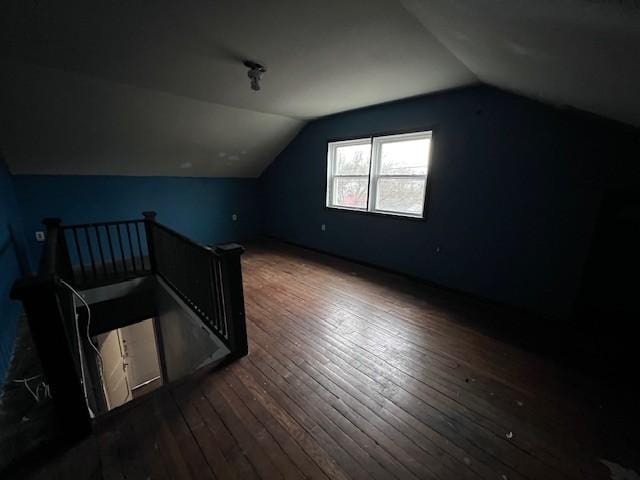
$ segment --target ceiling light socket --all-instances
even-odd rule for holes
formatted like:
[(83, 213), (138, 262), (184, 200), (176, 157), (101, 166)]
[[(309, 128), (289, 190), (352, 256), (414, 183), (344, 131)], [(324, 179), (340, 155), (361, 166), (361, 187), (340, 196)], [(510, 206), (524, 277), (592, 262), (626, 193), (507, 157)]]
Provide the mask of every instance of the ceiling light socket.
[(251, 83), (251, 87), (254, 91), (258, 91), (261, 89), (260, 84), (263, 75), (266, 71), (266, 67), (258, 63), (246, 59), (243, 63), (249, 70), (247, 75), (250, 79)]

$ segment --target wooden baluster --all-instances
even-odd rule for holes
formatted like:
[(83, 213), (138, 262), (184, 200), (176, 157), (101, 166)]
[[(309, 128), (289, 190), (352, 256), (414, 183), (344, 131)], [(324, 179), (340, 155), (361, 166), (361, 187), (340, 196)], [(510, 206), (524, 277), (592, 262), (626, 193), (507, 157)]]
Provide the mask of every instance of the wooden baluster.
[(223, 294), (225, 311), (228, 327), (228, 337), (229, 347), (231, 351), (230, 358), (239, 358), (248, 354), (248, 348), (242, 279), (241, 266), (241, 256), (245, 249), (240, 245), (231, 243), (229, 244), (216, 246), (215, 251), (219, 256), (223, 287)]
[(208, 261), (209, 275), (209, 295), (211, 299), (212, 307), (212, 316), (216, 330), (221, 335), (226, 336), (226, 332), (223, 326), (224, 324), (224, 320), (222, 316), (221, 304), (219, 294), (217, 269), (218, 261), (217, 255), (211, 251)]
[(72, 227), (73, 236), (77, 254), (80, 265), (82, 276), (82, 283), (85, 284), (86, 282), (86, 274), (85, 269), (80, 243), (78, 238), (77, 229), (76, 227)]
[(99, 226), (96, 225), (94, 226), (95, 234), (98, 243), (100, 258), (101, 258), (103, 274), (106, 280), (108, 277), (108, 272), (107, 272), (105, 259), (103, 249), (100, 235)]
[(120, 224), (116, 224), (116, 228), (118, 239), (121, 257), (121, 261), (123, 266), (123, 273), (127, 273), (128, 271), (125, 257), (124, 250), (121, 233)]
[(133, 267), (133, 273), (137, 272), (137, 268), (136, 264), (135, 257), (131, 235), (130, 230), (130, 226), (129, 222), (124, 224), (127, 234), (130, 254)]
[(113, 243), (111, 236), (111, 230), (110, 225), (105, 225), (105, 227), (107, 234), (108, 242), (111, 258), (112, 265), (114, 274), (117, 274), (118, 270), (117, 268), (117, 264), (115, 260), (115, 256), (114, 252)]
[(92, 267), (93, 277), (94, 282), (98, 281), (97, 280), (97, 271), (95, 263), (95, 260), (93, 252), (93, 248), (91, 240), (88, 232), (88, 228), (87, 227), (83, 227), (84, 232), (86, 240)]
[(203, 274), (204, 281), (203, 284), (203, 293), (207, 308), (207, 315), (209, 318), (210, 327), (214, 329), (219, 333), (218, 322), (215, 305), (215, 298), (212, 286), (213, 278), (211, 268), (211, 252), (203, 252), (202, 258), (200, 263)]
[(228, 341), (228, 331), (226, 318), (225, 316), (224, 301), (222, 293), (223, 292), (221, 280), (220, 259), (218, 254), (213, 253), (211, 257), (211, 269), (213, 281), (214, 295), (214, 299), (216, 311), (216, 315), (218, 320), (218, 329), (220, 334), (224, 337), (225, 341)]
[(157, 215), (155, 211), (147, 211), (143, 212), (148, 252), (151, 270), (156, 272), (157, 268), (155, 257), (155, 244), (154, 233), (153, 231), (156, 227), (155, 223), (155, 219)]
[(138, 247), (138, 251), (139, 253), (142, 270), (145, 272), (146, 268), (144, 260), (144, 254), (142, 248), (141, 235), (140, 237), (139, 226), (140, 223), (141, 222), (137, 221), (134, 223), (136, 235)]

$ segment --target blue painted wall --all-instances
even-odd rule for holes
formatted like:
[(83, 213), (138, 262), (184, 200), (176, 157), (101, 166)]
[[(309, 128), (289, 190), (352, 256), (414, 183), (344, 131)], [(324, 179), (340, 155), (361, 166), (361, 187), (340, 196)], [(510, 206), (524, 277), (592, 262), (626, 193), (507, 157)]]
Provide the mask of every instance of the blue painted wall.
[(9, 297), (9, 293), (14, 281), (30, 269), (23, 232), (12, 179), (1, 156), (0, 158), (0, 391), (3, 384), (13, 348), (15, 337), (17, 319), (21, 310), (20, 302), (12, 301)]
[[(154, 210), (158, 212), (157, 220), (197, 241), (207, 244), (246, 240), (256, 236), (260, 228), (261, 216), (258, 211), (257, 191), (257, 179), (150, 177), (106, 176), (59, 176), (15, 175), (14, 181), (32, 257), (36, 262), (40, 258), (42, 244), (35, 242), (35, 230), (42, 230), (41, 220), (46, 217), (60, 217), (65, 224), (81, 223), (142, 218), (141, 211)], [(232, 221), (232, 213), (238, 214), (238, 221)]]
[[(612, 147), (594, 125), (580, 116), (481, 85), (377, 106), (323, 118), (308, 124), (261, 176), (266, 233), (296, 243), (389, 268), (488, 299), (560, 317), (568, 315), (575, 297), (601, 200), (608, 149)], [(435, 128), (427, 218), (424, 222), (325, 209), (326, 141), (386, 132), (399, 132), (424, 128)], [(328, 227), (324, 233), (319, 226), (324, 223)]]

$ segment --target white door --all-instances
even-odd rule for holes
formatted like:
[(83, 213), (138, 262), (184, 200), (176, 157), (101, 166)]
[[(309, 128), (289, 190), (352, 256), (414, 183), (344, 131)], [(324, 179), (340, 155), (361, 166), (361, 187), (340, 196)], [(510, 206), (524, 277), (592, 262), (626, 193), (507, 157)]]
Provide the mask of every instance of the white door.
[(97, 337), (99, 349), (102, 358), (104, 382), (107, 399), (107, 407), (110, 410), (129, 401), (132, 397), (130, 385), (127, 373), (127, 366), (125, 358), (125, 354), (119, 330), (115, 330)]
[(141, 322), (129, 325), (120, 329), (125, 360), (128, 365), (128, 376), (132, 390), (150, 381), (160, 377), (160, 369), (154, 328), (153, 323), (153, 319), (148, 319)]

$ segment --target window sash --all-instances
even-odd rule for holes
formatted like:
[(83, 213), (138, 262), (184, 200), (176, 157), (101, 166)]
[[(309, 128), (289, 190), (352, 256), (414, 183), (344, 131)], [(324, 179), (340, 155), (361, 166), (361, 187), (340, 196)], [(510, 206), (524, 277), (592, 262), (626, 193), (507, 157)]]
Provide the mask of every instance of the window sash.
[[(426, 198), (427, 180), (428, 175), (378, 175), (371, 182), (370, 191), (375, 191), (370, 196), (367, 210), (373, 213), (377, 213), (417, 218), (423, 218), (424, 214)], [(399, 210), (392, 210), (380, 208), (376, 206), (378, 199), (378, 184), (381, 179), (417, 180), (422, 182), (424, 191), (422, 200), (421, 211), (418, 213)]]
[(326, 206), (333, 208), (363, 211), (367, 211), (367, 208), (340, 205), (334, 202), (335, 178), (367, 178), (369, 183), (367, 191), (367, 206), (369, 199), (370, 191), (371, 159), (371, 152), (369, 160), (369, 171), (367, 175), (357, 174), (340, 174), (336, 173), (337, 151), (339, 147), (363, 145), (371, 145), (372, 138), (368, 137), (359, 139), (333, 142), (329, 143), (329, 148), (327, 154), (327, 181)]
[[(333, 208), (345, 209), (363, 211), (367, 211), (369, 196), (369, 190), (370, 186), (369, 182), (370, 176), (368, 175), (334, 175), (331, 179), (331, 199), (330, 206)], [(335, 198), (336, 191), (335, 186), (337, 182), (336, 180), (341, 178), (354, 179), (364, 179), (368, 182), (367, 189), (366, 207), (361, 207), (349, 205), (342, 205), (338, 203)]]

